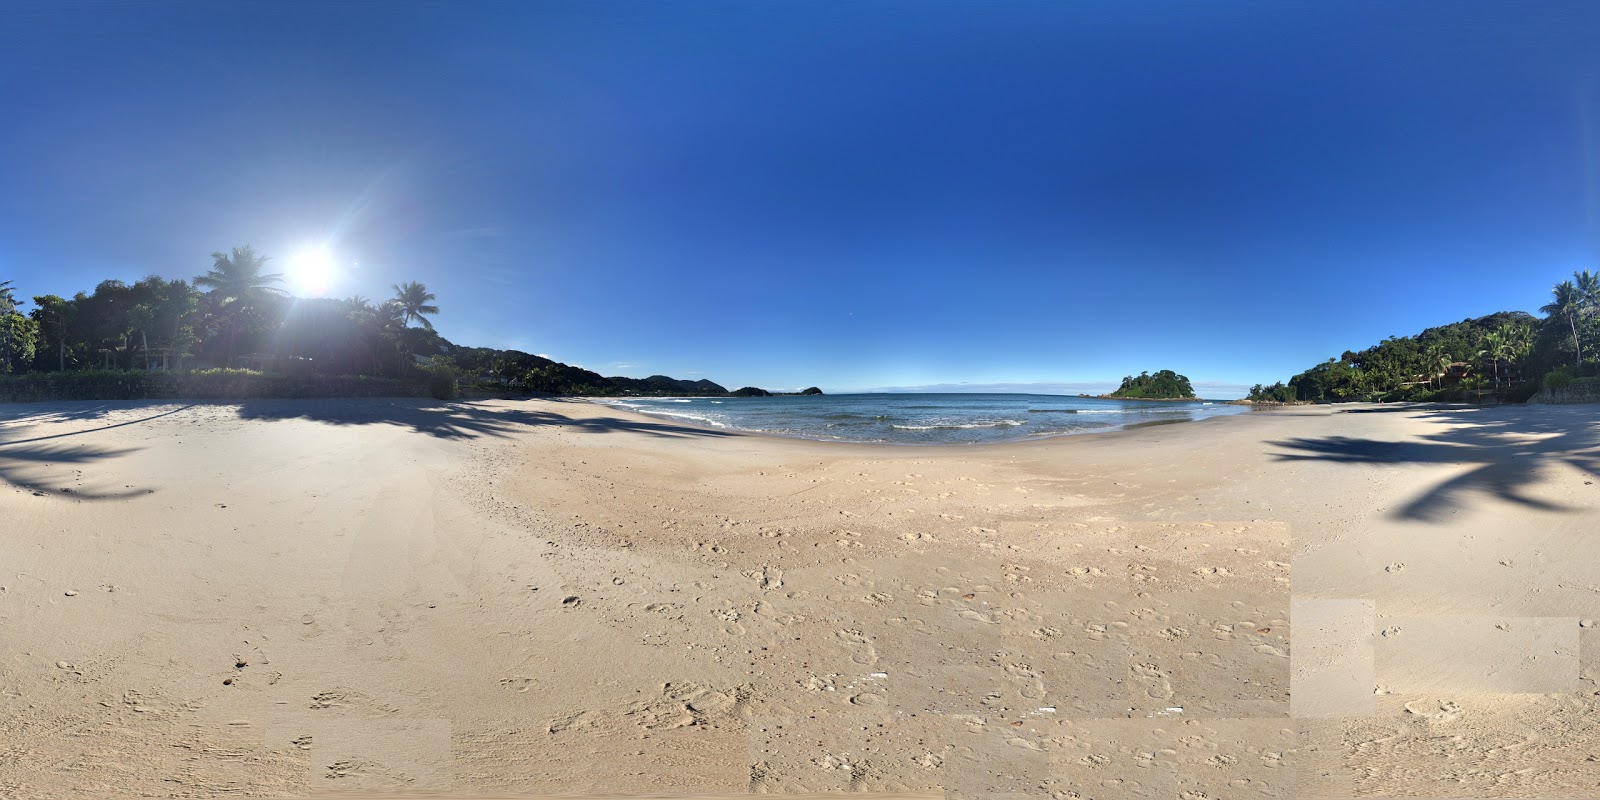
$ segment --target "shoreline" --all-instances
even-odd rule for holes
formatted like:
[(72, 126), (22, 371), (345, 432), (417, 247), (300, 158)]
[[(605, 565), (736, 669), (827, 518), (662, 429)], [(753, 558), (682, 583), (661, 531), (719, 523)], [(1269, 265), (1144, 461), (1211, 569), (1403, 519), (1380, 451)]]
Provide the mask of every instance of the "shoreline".
[[(901, 448), (950, 448), (967, 451), (973, 448), (1009, 446), (1058, 440), (1063, 438), (1107, 435), (1178, 424), (1195, 423), (1232, 417), (1248, 417), (1248, 413), (1218, 414), (1197, 419), (1154, 420), (1130, 423), (1099, 429), (1089, 429), (1025, 435), (1021, 437), (985, 442), (928, 442), (866, 441), (812, 437), (733, 427), (709, 425), (697, 419), (666, 414), (655, 414), (606, 402), (615, 398), (597, 397), (574, 397), (568, 399), (588, 403), (649, 420), (666, 420), (711, 432), (780, 440), (814, 442), (830, 445), (853, 445)], [(1254, 411), (1265, 411), (1269, 409), (1261, 408)], [(1191, 401), (1196, 403), (1213, 401)]]

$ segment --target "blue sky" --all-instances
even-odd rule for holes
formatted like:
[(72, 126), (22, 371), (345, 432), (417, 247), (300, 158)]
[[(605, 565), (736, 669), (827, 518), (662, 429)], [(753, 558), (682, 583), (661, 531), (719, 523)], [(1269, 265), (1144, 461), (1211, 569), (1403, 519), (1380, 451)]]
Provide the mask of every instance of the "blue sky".
[(727, 385), (840, 390), (956, 383), (1101, 387), (1128, 373), (1172, 367), (1222, 397), (1228, 385), (1273, 382), (1343, 350), (1499, 309), (1537, 309), (1554, 281), (1600, 260), (1600, 3), (697, 2), (10, 4), (0, 8), (0, 273), (28, 295), (86, 290), (103, 278), (202, 274), (212, 251), (248, 242), (287, 263), (297, 251), (325, 244), (341, 266), (329, 291), (383, 298), (393, 282), (420, 279), (439, 295), (438, 329), (456, 343), (521, 348), (610, 374), (709, 377)]

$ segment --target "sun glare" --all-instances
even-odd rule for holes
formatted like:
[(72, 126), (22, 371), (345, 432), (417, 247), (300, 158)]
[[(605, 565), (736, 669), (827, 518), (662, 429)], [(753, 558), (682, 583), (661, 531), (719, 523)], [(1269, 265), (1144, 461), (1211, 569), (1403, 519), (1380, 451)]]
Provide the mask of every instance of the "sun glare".
[(324, 248), (301, 251), (289, 260), (289, 277), (296, 294), (309, 297), (319, 297), (327, 294), (336, 268), (336, 264), (331, 254)]

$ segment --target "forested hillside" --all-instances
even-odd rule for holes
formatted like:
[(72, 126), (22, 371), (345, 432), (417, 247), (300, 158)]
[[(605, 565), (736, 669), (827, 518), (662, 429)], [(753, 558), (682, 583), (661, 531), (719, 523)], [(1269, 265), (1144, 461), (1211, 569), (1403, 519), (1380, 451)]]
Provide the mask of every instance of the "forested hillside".
[(1600, 275), (1586, 270), (1552, 287), (1552, 301), (1540, 309), (1541, 317), (1520, 311), (1508, 311), (1430, 328), (1409, 336), (1392, 336), (1366, 349), (1346, 352), (1291, 377), (1287, 382), (1252, 387), (1247, 399), (1258, 402), (1385, 400), (1454, 400), (1494, 398), (1515, 402), (1525, 400), (1544, 385), (1559, 386), (1600, 376)]
[(658, 375), (645, 378), (610, 377), (526, 352), (454, 345), (435, 332), (427, 317), (438, 313), (435, 296), (417, 281), (395, 285), (393, 298), (377, 302), (361, 296), (340, 299), (293, 297), (280, 288), (282, 276), (269, 271), (269, 259), (247, 246), (213, 254), (211, 270), (191, 280), (149, 276), (132, 284), (112, 279), (70, 296), (34, 295), (30, 303), (12, 281), (0, 281), (0, 379), (17, 380), (91, 371), (240, 371), (285, 374), (365, 376), (453, 386), (457, 384), (562, 394), (599, 395), (730, 395), (727, 389), (709, 380), (686, 381)]
[(1170, 370), (1161, 370), (1153, 374), (1144, 372), (1137, 376), (1128, 376), (1123, 379), (1119, 388), (1108, 395), (1108, 397), (1124, 399), (1195, 399), (1195, 394), (1189, 379)]

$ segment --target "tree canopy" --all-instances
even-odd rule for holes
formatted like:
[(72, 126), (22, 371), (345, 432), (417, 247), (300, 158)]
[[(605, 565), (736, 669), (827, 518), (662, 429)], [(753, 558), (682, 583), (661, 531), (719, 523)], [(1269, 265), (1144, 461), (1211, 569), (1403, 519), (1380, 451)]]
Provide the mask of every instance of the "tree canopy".
[(1111, 393), (1108, 397), (1128, 399), (1195, 399), (1195, 394), (1189, 379), (1171, 370), (1161, 370), (1153, 374), (1144, 371), (1140, 375), (1124, 377), (1119, 388)]
[(1392, 336), (1375, 345), (1318, 363), (1283, 382), (1252, 387), (1247, 399), (1259, 402), (1331, 402), (1357, 400), (1471, 400), (1492, 391), (1509, 400), (1525, 399), (1536, 391), (1545, 375), (1555, 374), (1562, 379), (1600, 374), (1595, 347), (1600, 344), (1600, 276), (1586, 269), (1552, 286), (1552, 300), (1540, 309), (1543, 319), (1521, 311), (1505, 311), (1425, 329), (1411, 336)]
[(437, 298), (422, 282), (410, 281), (393, 285), (394, 297), (377, 303), (367, 298), (298, 298), (279, 288), (282, 276), (267, 270), (271, 259), (247, 245), (213, 253), (209, 270), (189, 281), (151, 275), (132, 284), (110, 279), (69, 298), (40, 294), (26, 315), (14, 281), (0, 281), (0, 374), (69, 372), (95, 369), (136, 370), (246, 367), (273, 372), (287, 371), (438, 382), (443, 369), (466, 383), (497, 390), (589, 395), (729, 395), (727, 388), (708, 380), (680, 380), (660, 375), (645, 378), (611, 377), (524, 352), (457, 346), (437, 334), (427, 316), (438, 314)]

